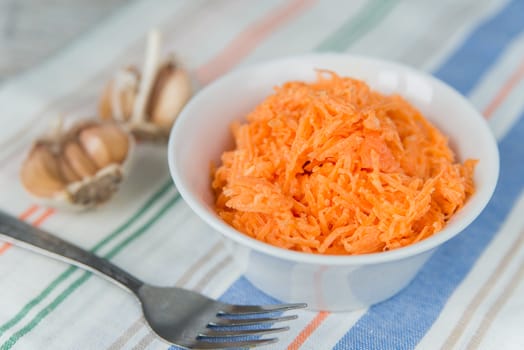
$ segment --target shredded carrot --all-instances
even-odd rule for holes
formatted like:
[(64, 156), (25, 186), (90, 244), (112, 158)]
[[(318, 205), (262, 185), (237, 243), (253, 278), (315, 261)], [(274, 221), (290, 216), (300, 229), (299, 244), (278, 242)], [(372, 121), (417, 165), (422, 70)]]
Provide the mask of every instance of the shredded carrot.
[(415, 243), (440, 231), (474, 191), (473, 174), (477, 160), (468, 159), (463, 164), (457, 162), (445, 136), (414, 107), (399, 95), (384, 95), (372, 90), (365, 82), (320, 70), (314, 83), (292, 81), (275, 88), (275, 92), (248, 114), (246, 123), (233, 123), (232, 131), (236, 145), (234, 150), (223, 152), (220, 166), (213, 170), (212, 186), (216, 195), (216, 210), (225, 221), (246, 235), (278, 247), (309, 253), (347, 255), (387, 251)]

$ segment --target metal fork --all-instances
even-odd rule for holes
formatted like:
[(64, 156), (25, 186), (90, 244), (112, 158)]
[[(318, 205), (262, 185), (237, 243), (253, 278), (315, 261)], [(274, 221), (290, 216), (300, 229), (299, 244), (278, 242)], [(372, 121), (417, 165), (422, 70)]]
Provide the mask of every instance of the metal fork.
[(256, 336), (285, 331), (290, 327), (270, 327), (274, 323), (296, 319), (297, 315), (285, 316), (273, 314), (293, 309), (306, 308), (307, 304), (283, 304), (262, 306), (250, 305), (233, 305), (220, 302), (195, 292), (177, 287), (163, 287), (148, 285), (105, 259), (65, 241), (43, 230), (39, 229), (0, 211), (0, 238), (12, 243), (67, 262), (102, 275), (133, 293), (140, 300), (145, 318), (151, 329), (162, 338), (172, 344), (191, 349), (219, 349), (245, 347), (254, 347), (277, 342), (278, 338), (261, 339)]

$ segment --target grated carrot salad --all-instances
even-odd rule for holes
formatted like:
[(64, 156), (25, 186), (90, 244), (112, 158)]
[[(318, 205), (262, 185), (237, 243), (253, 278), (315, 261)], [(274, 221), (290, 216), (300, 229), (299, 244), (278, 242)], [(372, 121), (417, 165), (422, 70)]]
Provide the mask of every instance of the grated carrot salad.
[(275, 92), (253, 110), (247, 117), (247, 123), (233, 123), (232, 131), (236, 145), (235, 149), (222, 154), (222, 164), (213, 171), (212, 186), (216, 194), (216, 210), (223, 219), (238, 230), (256, 239), (282, 248), (309, 253), (347, 255), (386, 251), (412, 244), (428, 237), (442, 229), (453, 214), (462, 207), (474, 190), (472, 178), (476, 161), (469, 159), (462, 164), (457, 162), (445, 136), (424, 118), (422, 114), (399, 95), (386, 96), (372, 90), (365, 82), (340, 76), (329, 71), (319, 71), (316, 81), (312, 83), (292, 81), (275, 88)]

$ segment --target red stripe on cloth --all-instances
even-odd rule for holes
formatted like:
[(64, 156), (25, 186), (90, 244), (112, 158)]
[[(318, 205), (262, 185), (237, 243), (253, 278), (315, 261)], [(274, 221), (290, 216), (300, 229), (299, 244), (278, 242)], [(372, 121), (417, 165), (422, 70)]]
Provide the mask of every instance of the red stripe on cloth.
[(39, 206), (35, 204), (33, 204), (20, 214), (19, 217), (20, 220), (25, 220), (29, 217), (39, 209)]
[(202, 83), (206, 84), (228, 71), (251, 52), (263, 40), (281, 26), (285, 24), (290, 20), (315, 2), (315, 0), (293, 0), (285, 5), (274, 10), (269, 13), (234, 39), (227, 45), (214, 57), (200, 67), (196, 72), (197, 79)]
[(51, 208), (47, 208), (41, 215), (32, 222), (32, 225), (36, 227), (40, 226), (46, 219), (53, 215), (56, 211), (55, 209)]
[(498, 92), (493, 99), (485, 109), (484, 112), (484, 116), (489, 119), (492, 115), (503, 102), (507, 97), (520, 80), (524, 77), (524, 60), (516, 71), (512, 74), (508, 80)]
[(10, 243), (2, 243), (4, 244), (0, 246), (0, 255), (1, 255), (6, 251), (12, 246)]
[(294, 340), (287, 348), (287, 350), (297, 350), (321, 324), (325, 320), (329, 313), (324, 311), (318, 313), (316, 317), (312, 320), (310, 322), (299, 334)]
[[(40, 225), (56, 211), (52, 208), (48, 208), (39, 216), (32, 222), (33, 226), (37, 227)], [(37, 204), (33, 204), (25, 210), (18, 216), (20, 220), (25, 220), (38, 210), (40, 208)], [(11, 248), (12, 244), (8, 243), (2, 244), (4, 245), (0, 245), (0, 256)]]

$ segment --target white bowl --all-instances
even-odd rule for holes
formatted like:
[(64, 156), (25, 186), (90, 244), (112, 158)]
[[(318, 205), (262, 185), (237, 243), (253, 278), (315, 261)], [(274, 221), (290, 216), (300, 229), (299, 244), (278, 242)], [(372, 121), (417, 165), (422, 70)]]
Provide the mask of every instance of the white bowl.
[[(209, 225), (227, 238), (237, 260), (245, 269), (245, 275), (254, 285), (271, 296), (286, 302), (306, 302), (313, 310), (344, 311), (366, 307), (393, 296), (410, 282), (435, 249), (465, 229), (484, 209), (495, 189), (499, 170), (499, 156), (496, 142), (485, 120), (464, 97), (446, 84), (427, 74), (396, 63), (344, 54), (327, 53), (306, 55), (276, 60), (233, 71), (204, 88), (188, 103), (179, 116), (170, 135), (168, 154), (169, 167), (176, 186), (187, 204)], [(309, 254), (281, 249), (248, 237), (221, 220), (214, 210), (214, 196), (210, 186), (210, 163), (220, 165), (220, 154), (232, 146), (230, 123), (241, 119), (267, 96), (272, 93), (273, 87), (290, 80), (314, 80), (316, 68), (333, 70), (342, 76), (348, 76), (364, 80), (374, 89), (386, 94), (399, 93), (421, 110), (428, 119), (450, 138), (450, 144), (460, 159), (473, 158), (479, 159), (474, 176), (476, 191), (461, 210), (453, 217), (442, 231), (416, 244), (386, 252), (353, 256), (330, 256)]]

